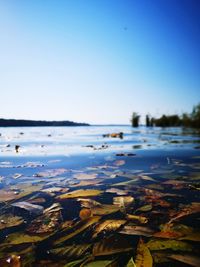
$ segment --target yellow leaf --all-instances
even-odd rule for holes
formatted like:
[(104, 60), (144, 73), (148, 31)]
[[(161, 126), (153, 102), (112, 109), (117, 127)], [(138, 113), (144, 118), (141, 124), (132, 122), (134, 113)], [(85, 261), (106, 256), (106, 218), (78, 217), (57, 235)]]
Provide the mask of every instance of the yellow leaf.
[(104, 231), (107, 232), (111, 231), (115, 231), (119, 228), (124, 224), (126, 223), (126, 220), (105, 220), (105, 221), (99, 224), (95, 227), (95, 232), (94, 230), (93, 238), (97, 236), (100, 232)]
[(127, 219), (131, 220), (135, 220), (140, 222), (142, 224), (146, 224), (148, 222), (148, 218), (144, 217), (145, 216), (141, 216), (135, 215), (127, 214)]
[(57, 199), (63, 200), (65, 199), (76, 198), (81, 197), (96, 196), (101, 194), (103, 192), (99, 190), (85, 189), (86, 190), (82, 189), (79, 189), (81, 190), (77, 190), (64, 194), (58, 196)]
[(137, 251), (135, 263), (137, 267), (152, 267), (153, 263), (153, 260), (150, 252), (148, 248), (144, 243), (142, 239), (140, 239), (137, 247)]

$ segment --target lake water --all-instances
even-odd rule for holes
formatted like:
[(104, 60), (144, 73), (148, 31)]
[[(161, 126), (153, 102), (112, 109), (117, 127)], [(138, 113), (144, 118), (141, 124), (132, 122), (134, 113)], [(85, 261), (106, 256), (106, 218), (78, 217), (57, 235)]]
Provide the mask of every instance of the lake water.
[[(136, 128), (120, 126), (60, 127), (19, 127), (0, 128), (0, 243), (0, 266), (107, 266), (133, 266), (135, 261), (139, 267), (142, 261), (147, 262), (145, 266), (200, 266), (198, 252), (200, 239), (199, 224), (200, 200), (199, 196), (200, 184), (200, 135), (197, 130), (177, 128), (150, 128), (142, 127)], [(123, 138), (103, 136), (107, 134), (123, 132)], [(17, 262), (22, 265), (11, 265)]]

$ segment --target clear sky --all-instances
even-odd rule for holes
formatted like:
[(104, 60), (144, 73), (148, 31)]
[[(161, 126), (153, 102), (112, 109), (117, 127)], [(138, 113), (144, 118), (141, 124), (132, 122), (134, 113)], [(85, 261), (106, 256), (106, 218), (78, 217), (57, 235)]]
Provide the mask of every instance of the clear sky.
[(70, 120), (97, 124), (110, 123), (129, 123), (132, 111), (136, 111), (142, 114), (150, 113), (155, 116), (172, 113), (190, 112), (194, 104), (200, 103), (200, 0), (194, 0), (51, 0), (0, 0), (0, 117), (6, 118), (59, 120)]

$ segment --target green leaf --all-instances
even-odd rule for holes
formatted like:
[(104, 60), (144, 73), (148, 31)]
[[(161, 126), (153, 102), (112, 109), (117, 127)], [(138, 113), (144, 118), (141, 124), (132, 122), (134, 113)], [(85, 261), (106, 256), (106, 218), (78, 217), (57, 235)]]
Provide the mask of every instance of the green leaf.
[(176, 251), (192, 251), (193, 247), (189, 244), (185, 242), (181, 241), (173, 240), (153, 240), (155, 239), (151, 240), (147, 243), (148, 248), (153, 251), (156, 250), (161, 250), (170, 249)]

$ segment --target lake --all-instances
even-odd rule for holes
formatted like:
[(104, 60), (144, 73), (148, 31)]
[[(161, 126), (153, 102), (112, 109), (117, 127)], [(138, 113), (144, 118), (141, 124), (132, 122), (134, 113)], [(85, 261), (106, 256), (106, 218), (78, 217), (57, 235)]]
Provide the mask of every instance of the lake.
[(130, 267), (139, 266), (183, 266), (200, 266), (200, 260), (198, 256), (200, 237), (199, 223), (200, 219), (200, 132), (192, 129), (172, 128), (149, 128), (143, 127), (133, 128), (129, 126), (118, 125), (118, 126), (62, 127), (16, 127), (0, 128), (0, 266), (66, 266), (95, 266), (99, 267), (114, 266)]

